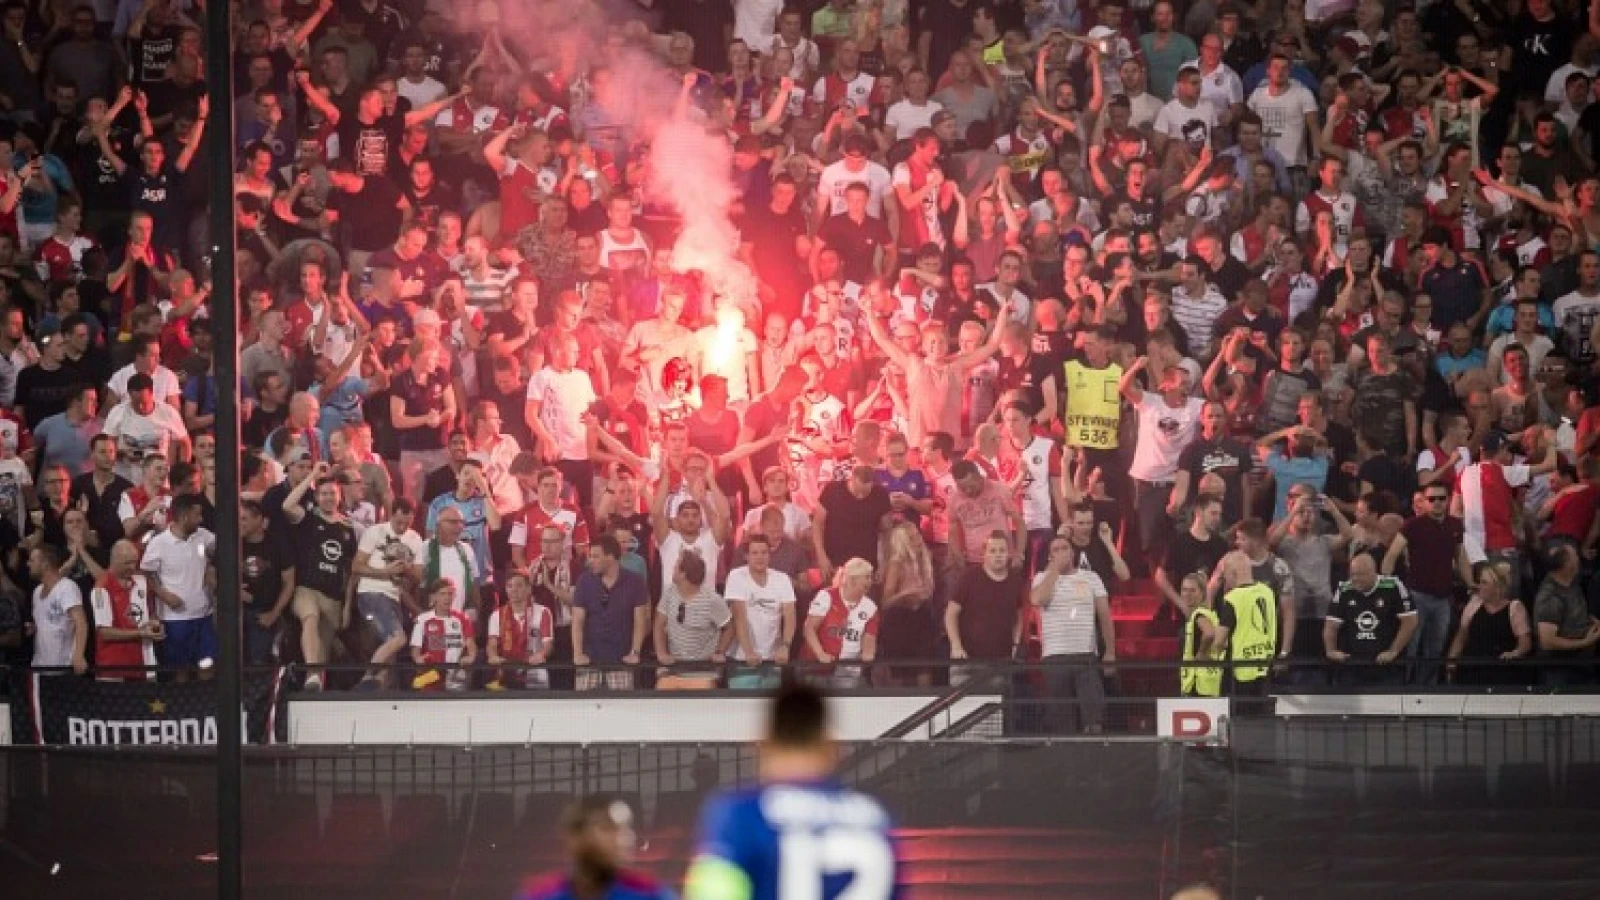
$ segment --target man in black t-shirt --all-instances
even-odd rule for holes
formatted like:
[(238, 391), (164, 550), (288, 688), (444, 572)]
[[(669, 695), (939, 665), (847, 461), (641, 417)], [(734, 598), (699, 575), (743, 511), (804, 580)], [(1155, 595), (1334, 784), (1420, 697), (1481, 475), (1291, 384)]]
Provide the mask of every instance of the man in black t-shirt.
[(1191, 574), (1199, 573), (1208, 580), (1230, 548), (1229, 542), (1219, 533), (1224, 521), (1222, 502), (1212, 497), (1202, 497), (1193, 504), (1192, 518), (1188, 528), (1179, 530), (1169, 541), (1162, 562), (1156, 569), (1155, 580), (1163, 595), (1172, 605), (1163, 611), (1169, 614), (1174, 611), (1180, 613), (1174, 621), (1181, 621), (1184, 607), (1180, 598), (1180, 589), (1184, 578)]
[(359, 275), (363, 273), (372, 254), (392, 244), (397, 239), (401, 223), (411, 205), (398, 188), (385, 177), (365, 177), (356, 173), (353, 162), (346, 156), (329, 165), (330, 182), (335, 190), (329, 197), (329, 210), (341, 226), (349, 252), (349, 270)]
[(995, 387), (1001, 396), (1010, 391), (1021, 391), (1029, 408), (1039, 426), (1048, 428), (1057, 417), (1059, 394), (1057, 373), (1059, 369), (1045, 356), (1036, 353), (1031, 349), (1030, 330), (1024, 323), (1008, 322), (1002, 326), (1003, 332), (995, 377)]
[(1094, 572), (1109, 589), (1128, 579), (1131, 575), (1127, 565), (1116, 549), (1114, 537), (1116, 529), (1099, 508), (1098, 502), (1081, 502), (1073, 506), (1069, 524), (1064, 526), (1080, 568)]
[(90, 441), (90, 470), (75, 477), (71, 485), (68, 505), (85, 510), (90, 528), (95, 532), (102, 547), (110, 547), (125, 536), (119, 512), (122, 495), (133, 487), (132, 483), (116, 473), (118, 438), (101, 432)]
[[(765, 310), (782, 312), (791, 320), (800, 313), (800, 297), (804, 290), (802, 261), (796, 252), (796, 238), (807, 233), (806, 218), (796, 201), (798, 192), (794, 179), (786, 173), (777, 176), (773, 181), (769, 203), (748, 211), (741, 223), (742, 257), (752, 264), (762, 283), (772, 289), (774, 295), (770, 303), (764, 302)], [(583, 248), (580, 243), (580, 265)]]
[(15, 395), (16, 407), (30, 431), (46, 418), (63, 412), (80, 391), (82, 384), (79, 373), (64, 365), (65, 340), (57, 330), (40, 335), (37, 343), (40, 355), (39, 363), (22, 369), (17, 375)]
[(261, 665), (270, 663), (272, 648), (278, 633), (282, 614), (287, 610), (295, 588), (294, 556), (283, 534), (268, 530), (268, 519), (259, 501), (244, 498), (240, 504), (242, 598), (244, 605), (244, 647), (247, 664)]
[(818, 566), (825, 582), (830, 579), (834, 570), (855, 557), (870, 560), (876, 559), (881, 520), (892, 510), (888, 492), (876, 482), (874, 469), (867, 465), (855, 465), (848, 480), (830, 482), (822, 490), (814, 520), (813, 533)]
[(1396, 579), (1378, 576), (1377, 565), (1370, 555), (1353, 556), (1350, 565), (1350, 579), (1340, 585), (1330, 605), (1323, 632), (1324, 647), (1328, 659), (1337, 665), (1353, 662), (1373, 665), (1335, 668), (1334, 683), (1344, 685), (1397, 685), (1403, 682), (1406, 668), (1399, 662), (1417, 626), (1417, 615), (1411, 596), (1403, 584)]
[(1512, 22), (1504, 45), (1512, 51), (1511, 65), (1504, 70), (1511, 81), (1510, 86), (1501, 86), (1505, 96), (1514, 97), (1521, 91), (1532, 91), (1542, 96), (1550, 76), (1570, 59), (1573, 42), (1584, 32), (1570, 16), (1563, 16), (1555, 9), (1553, 0), (1528, 0), (1521, 15)]
[[(332, 659), (337, 631), (341, 626), (348, 588), (358, 547), (354, 528), (342, 512), (341, 487), (330, 475), (331, 466), (320, 461), (289, 493), (282, 503), (282, 511), (293, 535), (296, 586), (292, 601), (293, 614), (300, 621), (302, 646), (307, 665), (313, 667), (305, 682), (305, 689), (321, 691), (324, 676), (319, 666)], [(315, 484), (315, 504), (308, 513), (302, 501)]]
[(1177, 473), (1168, 512), (1175, 518), (1187, 501), (1198, 492), (1201, 479), (1207, 474), (1217, 473), (1222, 479), (1227, 488), (1223, 498), (1222, 519), (1226, 522), (1240, 522), (1251, 505), (1252, 486), (1249, 477), (1256, 468), (1253, 453), (1248, 445), (1229, 437), (1227, 426), (1227, 411), (1223, 404), (1211, 400), (1204, 405), (1201, 415), (1201, 434), (1180, 453)]
[(355, 116), (340, 119), (335, 129), (339, 140), (339, 158), (352, 161), (357, 175), (387, 177), (394, 152), (399, 145), (406, 121), (399, 112), (389, 115), (383, 114), (383, 97), (377, 86), (361, 90)]
[(827, 247), (839, 252), (845, 279), (863, 284), (869, 281), (882, 265), (880, 254), (888, 252), (885, 248), (892, 246), (893, 238), (884, 222), (869, 215), (867, 211), (870, 194), (866, 183), (850, 183), (845, 189), (846, 211), (840, 215), (830, 216), (820, 228), (812, 250), (813, 260)]

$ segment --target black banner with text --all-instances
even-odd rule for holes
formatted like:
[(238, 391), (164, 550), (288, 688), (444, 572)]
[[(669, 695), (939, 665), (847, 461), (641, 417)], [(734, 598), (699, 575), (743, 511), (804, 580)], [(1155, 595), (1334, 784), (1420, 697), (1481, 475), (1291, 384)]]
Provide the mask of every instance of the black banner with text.
[[(28, 680), (28, 729), (17, 729), (15, 739), (56, 746), (211, 746), (217, 743), (218, 690), (214, 681), (171, 683), (148, 681), (103, 681), (63, 674), (32, 673)], [(270, 743), (282, 720), (278, 714), (280, 672), (247, 675), (245, 682), (244, 724), (246, 739), (252, 743)]]

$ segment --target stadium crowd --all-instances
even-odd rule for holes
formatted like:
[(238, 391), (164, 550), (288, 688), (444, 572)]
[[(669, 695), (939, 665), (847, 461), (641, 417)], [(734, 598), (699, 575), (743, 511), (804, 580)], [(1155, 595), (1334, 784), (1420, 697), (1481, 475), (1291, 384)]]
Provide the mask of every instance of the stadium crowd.
[[(0, 650), (6, 661), (128, 677), (126, 665), (205, 670), (214, 654), (216, 405), (208, 250), (206, 129), (233, 120), (244, 422), (242, 598), (249, 663), (301, 662), (305, 690), (764, 685), (792, 658), (839, 685), (928, 683), (1021, 655), (1047, 659), (1049, 692), (1078, 699), (1082, 728), (1098, 728), (1118, 641), (1112, 601), (1136, 589), (1159, 595), (1156, 630), (1179, 637), (1183, 658), (1253, 664), (1183, 672), (1190, 694), (1261, 691), (1277, 662), (1313, 662), (1278, 678), (1345, 685), (1594, 681), (1593, 561), (1600, 538), (1600, 176), (1600, 3), (1554, 2), (979, 0), (650, 0), (608, 10), (603, 53), (577, 55), (516, 40), (517, 6), (427, 7), (410, 0), (255, 0), (235, 6), (234, 97), (207, 94), (197, 1), (7, 2), (0, 15), (0, 548)], [(760, 279), (754, 296), (720, 295), (672, 263), (676, 221), (649, 188), (651, 159), (616, 100), (623, 52), (656, 56), (656, 88), (731, 152), (737, 258)], [(324, 665), (370, 665), (346, 680)], [(1544, 666), (1483, 665), (1537, 656)]]

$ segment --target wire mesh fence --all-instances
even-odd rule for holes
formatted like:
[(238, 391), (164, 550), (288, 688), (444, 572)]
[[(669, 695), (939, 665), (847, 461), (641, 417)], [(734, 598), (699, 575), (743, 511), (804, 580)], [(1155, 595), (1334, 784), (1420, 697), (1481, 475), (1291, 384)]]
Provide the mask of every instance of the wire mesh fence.
[[(897, 819), (909, 898), (1151, 898), (1201, 878), (1220, 885), (1229, 898), (1414, 897), (1418, 898), (1593, 897), (1600, 861), (1590, 852), (1600, 794), (1600, 722), (1585, 718), (1360, 721), (1247, 717), (1233, 721), (1227, 746), (1165, 742), (1131, 736), (1075, 739), (1017, 738), (859, 742), (842, 747), (841, 778), (881, 797)], [(605, 792), (630, 802), (640, 821), (639, 864), (672, 882), (690, 859), (695, 816), (709, 792), (756, 778), (756, 750), (745, 743), (653, 743), (482, 747), (249, 748), (243, 793), (247, 897), (504, 898), (525, 875), (560, 862), (559, 813), (575, 797)], [(204, 750), (13, 748), (0, 752), (0, 881), (9, 897), (212, 897), (215, 808), (214, 758)]]

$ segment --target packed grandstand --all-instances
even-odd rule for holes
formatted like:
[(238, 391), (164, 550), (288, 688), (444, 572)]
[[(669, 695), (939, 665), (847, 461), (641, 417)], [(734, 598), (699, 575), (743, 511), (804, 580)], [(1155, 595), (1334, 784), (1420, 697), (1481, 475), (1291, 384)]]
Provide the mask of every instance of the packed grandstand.
[[(634, 5), (259, 0), (236, 14), (234, 97), (207, 95), (197, 4), (167, 0), (68, 1), (0, 10), (0, 663), (106, 679), (184, 679), (213, 667), (217, 598), (242, 602), (246, 665), (292, 667), (296, 691), (507, 691), (771, 686), (786, 665), (835, 687), (954, 684), (1010, 659), (1043, 659), (1042, 694), (1074, 701), (1052, 728), (1100, 731), (1119, 661), (1186, 660), (1180, 690), (1200, 697), (1296, 689), (1592, 683), (1600, 624), (1591, 613), (1600, 519), (1600, 102), (1600, 4), (1441, 2), (1199, 2), (655, 0)], [(216, 433), (213, 294), (240, 304), (242, 585), (215, 584)], [(214, 291), (207, 231), (207, 132), (233, 122), (238, 290)]]

